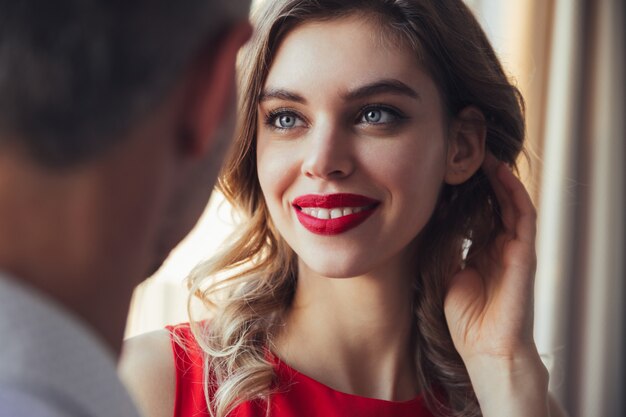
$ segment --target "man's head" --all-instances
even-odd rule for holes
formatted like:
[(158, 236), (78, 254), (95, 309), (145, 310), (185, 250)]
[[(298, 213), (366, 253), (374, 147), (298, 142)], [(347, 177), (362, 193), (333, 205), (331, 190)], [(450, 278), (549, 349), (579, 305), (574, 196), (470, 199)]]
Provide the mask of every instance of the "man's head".
[[(54, 2), (0, 0), (0, 268), (35, 284), (68, 304), (74, 287), (92, 282), (91, 292), (106, 299), (108, 284), (112, 295), (122, 285), (133, 286), (160, 263), (177, 242), (190, 230), (206, 204), (233, 129), (234, 63), (237, 50), (247, 40), (250, 30), (247, 19), (250, 0), (187, 0), (181, 3), (168, 0), (59, 0)], [(64, 280), (50, 284), (58, 274)]]
[(207, 45), (217, 46), (232, 24), (246, 17), (249, 4), (247, 0), (227, 1), (188, 0), (182, 3), (165, 0), (60, 0), (52, 2), (0, 0), (0, 144), (5, 144), (12, 137), (41, 163), (53, 167), (79, 164), (96, 156), (124, 138), (124, 133), (158, 106), (194, 56), (202, 51), (210, 55), (216, 52)]

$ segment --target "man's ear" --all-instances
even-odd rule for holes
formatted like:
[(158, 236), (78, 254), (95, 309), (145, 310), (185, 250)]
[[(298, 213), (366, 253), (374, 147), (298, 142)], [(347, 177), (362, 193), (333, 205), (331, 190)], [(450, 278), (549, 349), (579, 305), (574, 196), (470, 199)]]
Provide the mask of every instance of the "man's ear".
[(485, 156), (485, 147), (486, 129), (484, 115), (479, 109), (473, 106), (469, 106), (460, 111), (453, 121), (449, 134), (447, 156), (447, 164), (445, 178), (446, 183), (452, 185), (457, 185), (466, 181), (480, 168)]
[(179, 135), (180, 147), (187, 156), (201, 158), (211, 149), (218, 138), (215, 134), (217, 130), (226, 117), (230, 115), (235, 99), (235, 64), (238, 51), (248, 40), (252, 32), (252, 28), (246, 20), (231, 26), (219, 37), (201, 50), (189, 71), (188, 78), (185, 103), (183, 107), (182, 122), (183, 134)]

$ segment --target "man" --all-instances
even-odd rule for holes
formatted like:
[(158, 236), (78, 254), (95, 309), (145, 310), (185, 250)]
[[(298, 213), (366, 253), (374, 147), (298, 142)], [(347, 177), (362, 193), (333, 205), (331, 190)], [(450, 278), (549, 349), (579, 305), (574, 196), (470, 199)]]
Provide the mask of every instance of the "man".
[(238, 49), (251, 35), (247, 18), (249, 0), (184, 0), (61, 0), (50, 2), (30, 0), (0, 0), (0, 417), (87, 416), (137, 416), (137, 411), (117, 378), (115, 365), (120, 349), (132, 289), (158, 267), (168, 253), (193, 226), (207, 202), (232, 131), (234, 61)]

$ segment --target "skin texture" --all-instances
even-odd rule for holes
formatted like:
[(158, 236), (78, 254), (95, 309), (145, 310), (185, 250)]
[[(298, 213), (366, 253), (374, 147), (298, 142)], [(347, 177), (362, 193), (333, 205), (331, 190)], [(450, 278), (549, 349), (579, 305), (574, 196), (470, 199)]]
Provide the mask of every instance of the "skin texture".
[[(297, 370), (335, 389), (352, 394), (394, 401), (410, 400), (420, 392), (413, 360), (412, 251), (419, 250), (419, 235), (434, 209), (442, 184), (462, 184), (483, 165), (504, 208), (506, 230), (487, 255), (457, 274), (450, 288), (444, 309), (456, 346), (465, 361), (485, 416), (535, 416), (560, 415), (555, 406), (548, 407), (547, 375), (532, 341), (532, 284), (534, 272), (534, 209), (521, 183), (506, 168), (484, 152), (485, 129), (475, 122), (483, 116), (471, 106), (449, 120), (444, 114), (441, 97), (431, 78), (415, 60), (413, 52), (401, 46), (385, 44), (375, 35), (380, 28), (360, 17), (349, 17), (331, 21), (305, 23), (292, 30), (282, 41), (266, 81), (258, 111), (257, 148), (258, 178), (274, 224), (299, 257), (299, 277), (294, 301), (272, 346), (274, 353)], [(135, 381), (149, 416), (170, 416), (174, 400), (157, 394), (174, 386), (174, 373), (167, 335), (162, 332), (130, 340), (123, 374), (141, 374)], [(374, 213), (358, 227), (338, 235), (324, 236), (308, 232), (298, 221), (291, 201), (304, 194), (341, 193), (358, 193), (380, 201)], [(382, 80), (409, 87), (415, 94), (386, 87), (367, 94), (353, 94)]]

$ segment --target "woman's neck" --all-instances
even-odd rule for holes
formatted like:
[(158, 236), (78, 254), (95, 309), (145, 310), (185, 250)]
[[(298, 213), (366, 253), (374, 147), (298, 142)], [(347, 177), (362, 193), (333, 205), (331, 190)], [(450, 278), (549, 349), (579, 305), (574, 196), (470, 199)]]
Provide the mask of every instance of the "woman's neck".
[(399, 268), (385, 268), (385, 273), (373, 273), (360, 277), (341, 279), (323, 277), (316, 274), (304, 265), (300, 265), (300, 272), (294, 301), (285, 318), (285, 325), (275, 339), (274, 349), (283, 360), (301, 372), (337, 390), (357, 395), (388, 400), (401, 401), (413, 398), (419, 391), (416, 374), (414, 341), (415, 327), (412, 302), (413, 298), (413, 278)]

